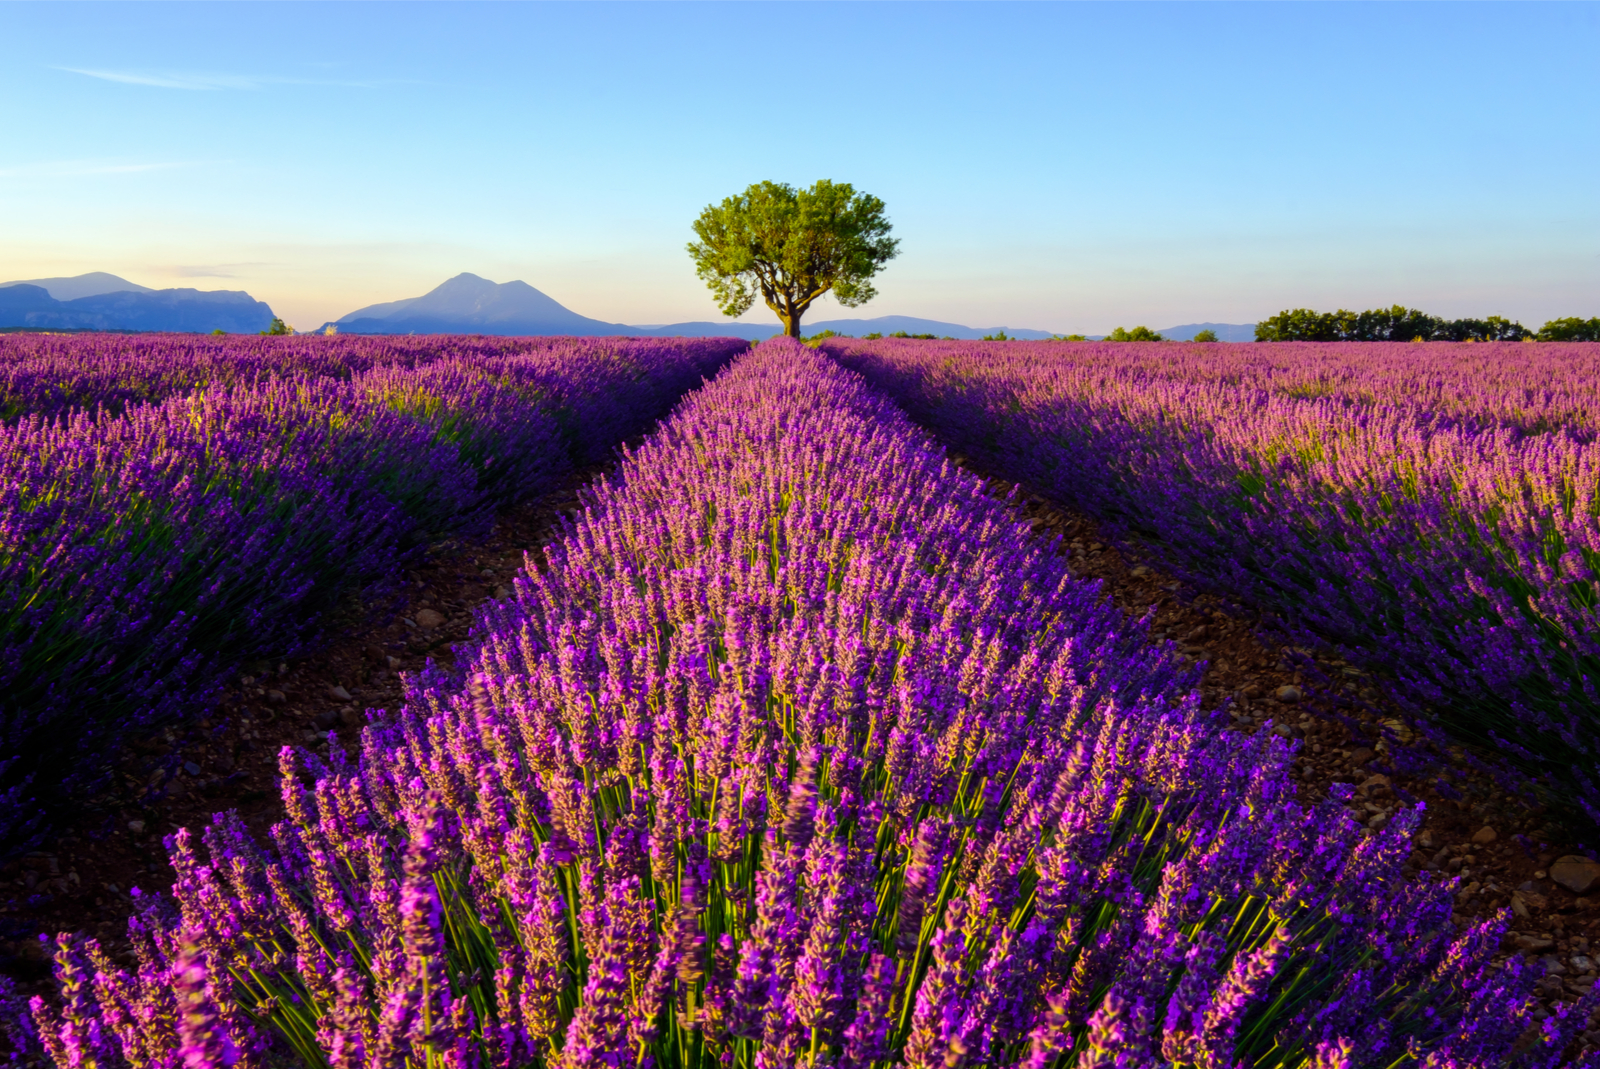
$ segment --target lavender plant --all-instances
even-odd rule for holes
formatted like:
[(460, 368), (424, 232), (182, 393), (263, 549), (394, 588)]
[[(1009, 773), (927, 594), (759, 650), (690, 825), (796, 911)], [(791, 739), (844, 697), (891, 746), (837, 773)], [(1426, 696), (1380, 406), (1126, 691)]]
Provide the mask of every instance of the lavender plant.
[(1600, 445), (1596, 441), (1597, 345), (1263, 345), (1231, 347), (915, 344), (833, 340), (827, 350), (899, 399), (950, 444), (1104, 522), (1109, 530), (1202, 586), (1259, 608), (1297, 642), (1332, 645), (1361, 667), (1390, 680), (1416, 724), (1443, 742), (1468, 742), (1572, 816), (1600, 822), (1600, 782), (1594, 775), (1600, 708)]
[[(43, 810), (97, 789), (122, 738), (204, 708), (227, 673), (249, 657), (294, 655), (342, 599), (377, 600), (430, 539), (483, 526), (495, 508), (550, 487), (574, 462), (598, 459), (624, 435), (642, 429), (677, 397), (746, 344), (728, 341), (658, 344), (620, 355), (611, 342), (566, 343), (548, 352), (452, 356), (437, 348), (421, 366), (378, 365), (341, 379), (303, 375), (267, 378), (181, 394), (113, 416), (81, 410), (53, 418), (31, 414), (0, 430), (0, 803), (0, 850), (24, 849), (44, 831)], [(71, 725), (75, 746), (62, 748), (47, 732)], [(168, 352), (164, 366), (181, 365), (183, 355)]]
[[(134, 405), (158, 402), (199, 389), (220, 390), (273, 377), (315, 376), (345, 380), (378, 367), (419, 368), (442, 358), (466, 359), (481, 367), (490, 362), (560, 392), (565, 370), (576, 362), (595, 368), (610, 381), (609, 387), (627, 392), (631, 383), (646, 387), (654, 375), (671, 366), (685, 348), (704, 355), (727, 350), (730, 340), (448, 336), (213, 336), (185, 334), (114, 335), (110, 334), (61, 335), (20, 333), (0, 335), (0, 422), (28, 415), (58, 417), (77, 411), (119, 413)], [(571, 398), (582, 404), (582, 390)]]
[(1371, 833), (1332, 802), (1308, 810), (1294, 801), (1283, 739), (1233, 734), (1197, 703), (1196, 676), (1037, 543), (885, 398), (829, 361), (787, 340), (769, 342), (699, 393), (595, 492), (544, 568), (517, 580), (515, 597), (486, 610), (460, 676), (431, 671), (409, 678), (405, 710), (368, 726), (356, 755), (283, 752), (284, 820), (264, 849), (231, 814), (169, 841), (177, 878), (171, 899), (148, 897), (131, 927), (141, 964), (122, 970), (90, 939), (59, 941), (60, 1004), (34, 999), (29, 1027), (57, 1065), (265, 1065), (290, 1054), (306, 1066), (1002, 1067), (1556, 1065), (1591, 1004), (1534, 1023), (1529, 969), (1489, 967), (1499, 924), (1455, 925), (1446, 889), (1400, 878), (1414, 815)]

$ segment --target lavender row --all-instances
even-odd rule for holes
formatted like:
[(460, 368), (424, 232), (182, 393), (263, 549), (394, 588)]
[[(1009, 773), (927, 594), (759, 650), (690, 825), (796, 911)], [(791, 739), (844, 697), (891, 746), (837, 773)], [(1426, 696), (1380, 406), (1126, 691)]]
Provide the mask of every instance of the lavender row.
[(55, 417), (75, 411), (119, 413), (131, 405), (157, 402), (200, 389), (227, 389), (274, 376), (318, 376), (343, 379), (380, 367), (419, 367), (443, 358), (466, 358), (481, 362), (514, 360), (520, 380), (528, 380), (542, 364), (547, 385), (558, 389), (566, 382), (560, 371), (571, 358), (593, 362), (605, 355), (622, 363), (647, 368), (678, 347), (674, 341), (633, 339), (513, 338), (470, 336), (214, 336), (183, 334), (122, 335), (100, 334), (58, 335), (17, 333), (0, 336), (0, 422), (28, 415)]
[[(1577, 423), (1524, 431), (1528, 401), (1562, 369), (1600, 357), (1600, 347), (1567, 346), (1541, 368), (1542, 345), (1461, 346), (1471, 367), (1485, 349), (1500, 353), (1497, 386), (1474, 393), (1470, 378), (1413, 404), (1404, 396), (1453, 356), (1406, 358), (1451, 347), (1368, 345), (1378, 357), (1343, 374), (1347, 384), (1327, 397), (1263, 390), (1244, 374), (1198, 373), (1190, 356), (1155, 375), (1164, 347), (1154, 345), (1127, 367), (1093, 347), (829, 343), (829, 351), (895, 396), (952, 445), (1092, 516), (1205, 587), (1265, 609), (1305, 642), (1332, 643), (1363, 667), (1389, 678), (1419, 724), (1498, 753), (1547, 789), (1551, 800), (1600, 821), (1600, 789), (1593, 772), (1600, 730), (1600, 614), (1600, 451), (1580, 406), (1563, 410)], [(1292, 365), (1343, 359), (1312, 346), (1252, 346), (1305, 382), (1311, 372)], [(1457, 399), (1506, 400), (1468, 420), (1432, 409), (1448, 392)]]
[[(300, 375), (200, 391), (102, 419), (84, 411), (54, 420), (32, 415), (0, 431), (0, 785), (0, 845), (19, 850), (44, 831), (44, 810), (99, 788), (121, 739), (205, 707), (228, 672), (245, 659), (292, 656), (314, 637), (329, 611), (351, 598), (371, 608), (430, 540), (481, 527), (496, 507), (549, 488), (575, 463), (598, 460), (625, 435), (640, 430), (746, 343), (698, 342), (623, 354), (603, 343), (568, 343), (551, 355), (442, 356), (418, 367), (380, 365), (343, 379)], [(72, 733), (73, 747), (59, 746), (62, 730)]]
[(284, 821), (264, 849), (231, 814), (168, 841), (178, 878), (171, 899), (148, 896), (132, 927), (141, 965), (121, 970), (88, 938), (59, 940), (60, 1009), (38, 1000), (14, 1028), (44, 1045), (57, 1065), (265, 1065), (292, 1053), (304, 1066), (371, 1067), (946, 1067), (1274, 1066), (1352, 1069), (1418, 1059), (1430, 1067), (1553, 1066), (1592, 1007), (1586, 1002), (1534, 1026), (1529, 969), (1489, 967), (1500, 925), (1454, 926), (1447, 890), (1401, 879), (1416, 813), (1371, 833), (1333, 802), (1308, 810), (1296, 804), (1283, 739), (1232, 734), (1197, 703), (1196, 675), (1042, 548), (890, 403), (855, 376), (786, 339), (767, 343), (702, 391), (596, 491), (543, 570), (517, 580), (515, 597), (486, 611), (462, 678), (409, 677), (406, 708), (366, 729), (357, 757), (283, 752)]

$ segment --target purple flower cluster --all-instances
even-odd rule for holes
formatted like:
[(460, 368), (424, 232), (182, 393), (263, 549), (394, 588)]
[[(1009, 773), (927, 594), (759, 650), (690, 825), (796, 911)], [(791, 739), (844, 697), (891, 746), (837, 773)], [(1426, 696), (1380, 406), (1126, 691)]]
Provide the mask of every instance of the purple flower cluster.
[(406, 709), (367, 726), (355, 758), (283, 752), (284, 820), (263, 848), (229, 815), (169, 841), (177, 878), (171, 900), (150, 897), (132, 927), (141, 965), (122, 970), (90, 940), (61, 940), (59, 1006), (36, 1000), (28, 1023), (58, 1065), (270, 1065), (290, 1053), (310, 1067), (714, 1067), (1387, 1066), (1414, 1059), (1429, 1067), (1555, 1066), (1592, 1005), (1535, 1024), (1530, 970), (1490, 967), (1498, 925), (1456, 926), (1446, 890), (1401, 878), (1415, 813), (1376, 833), (1354, 825), (1337, 804), (1297, 805), (1283, 739), (1235, 734), (1198, 706), (1195, 677), (1035, 540), (886, 398), (827, 359), (787, 339), (769, 342), (701, 390), (594, 492), (561, 543), (480, 618), (479, 644), (456, 677), (430, 670), (409, 679)]
[(417, 367), (448, 356), (487, 362), (517, 357), (519, 365), (538, 364), (555, 373), (569, 359), (627, 364), (645, 374), (682, 345), (671, 339), (447, 336), (214, 336), (188, 334), (64, 335), (18, 333), (0, 335), (0, 422), (26, 415), (59, 416), (76, 410), (120, 412), (131, 405), (154, 402), (202, 388), (218, 389), (253, 383), (266, 377), (307, 376), (346, 379), (377, 367)]
[(1361, 668), (1389, 679), (1420, 727), (1509, 759), (1558, 804), (1600, 820), (1600, 555), (1600, 345), (1322, 345), (1180, 346), (927, 343), (832, 341), (827, 350), (892, 395), (950, 445), (1102, 521), (1114, 534), (1203, 586), (1264, 610), (1297, 642), (1332, 645)]
[[(22, 849), (44, 830), (40, 809), (95, 788), (121, 738), (204, 707), (226, 674), (248, 658), (292, 656), (341, 599), (377, 599), (430, 540), (483, 525), (496, 507), (551, 487), (574, 463), (601, 459), (622, 438), (645, 428), (683, 393), (748, 346), (729, 340), (676, 343), (573, 340), (531, 348), (519, 341), (492, 352), (470, 338), (463, 354), (451, 352), (452, 339), (432, 339), (429, 359), (372, 366), (338, 379), (299, 371), (190, 390), (116, 414), (79, 409), (56, 418), (32, 413), (0, 428), (0, 793), (0, 850)], [(167, 372), (185, 366), (183, 351), (162, 352), (142, 338), (140, 359)], [(65, 748), (48, 731), (69, 725), (75, 745)], [(246, 340), (245, 352), (259, 354), (269, 339)]]

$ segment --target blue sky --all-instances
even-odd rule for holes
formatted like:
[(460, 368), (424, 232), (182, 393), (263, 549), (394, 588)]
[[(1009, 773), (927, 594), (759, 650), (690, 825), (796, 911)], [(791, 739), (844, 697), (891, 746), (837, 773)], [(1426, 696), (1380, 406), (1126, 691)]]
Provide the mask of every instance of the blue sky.
[(959, 322), (1099, 333), (1118, 325), (1254, 321), (1287, 306), (1362, 307), (1400, 301), (1443, 315), (1506, 314), (1534, 324), (1557, 315), (1600, 313), (1600, 4), (912, 4), (10, 4), (0, 5), (0, 105), (0, 280), (108, 270), (146, 285), (248, 290), (303, 329), (372, 302), (417, 295), (460, 271), (529, 282), (582, 314), (631, 324), (719, 318), (683, 249), (699, 209), (758, 180), (844, 180), (885, 199), (903, 250), (879, 279), (880, 298), (853, 315), (907, 314)]

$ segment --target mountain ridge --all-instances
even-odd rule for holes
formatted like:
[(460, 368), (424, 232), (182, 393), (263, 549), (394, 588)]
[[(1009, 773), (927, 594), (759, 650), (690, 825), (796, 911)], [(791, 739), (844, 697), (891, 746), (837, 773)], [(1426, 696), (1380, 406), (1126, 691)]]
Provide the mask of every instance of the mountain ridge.
[(80, 275), (15, 281), (0, 283), (0, 289), (20, 285), (29, 285), (44, 288), (53, 299), (64, 302), (90, 296), (97, 296), (114, 292), (135, 292), (152, 293), (157, 291), (106, 272), (95, 271)]
[(167, 331), (205, 333), (220, 329), (229, 333), (257, 333), (268, 328), (274, 317), (271, 307), (243, 291), (202, 291), (190, 288), (114, 290), (94, 293), (66, 300), (57, 299), (46, 287), (27, 282), (0, 283), (0, 327), (35, 329)]

